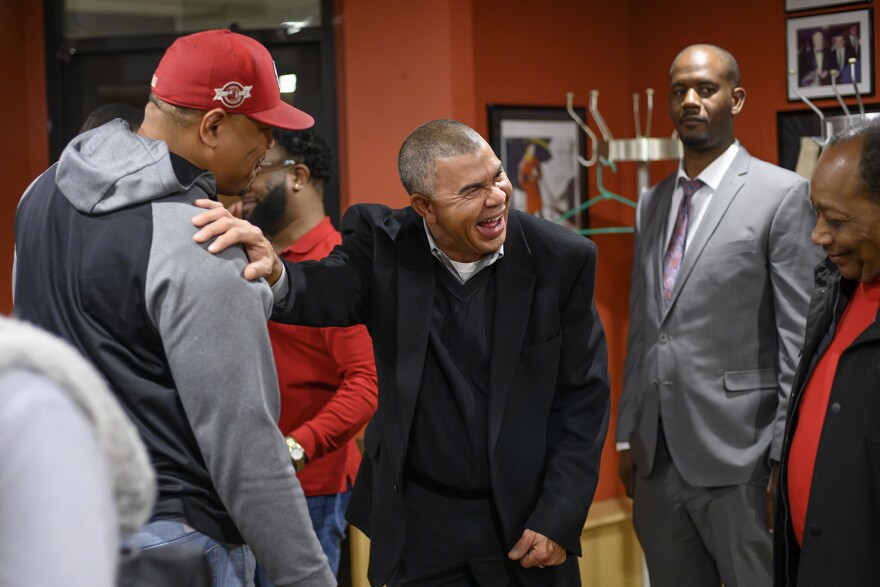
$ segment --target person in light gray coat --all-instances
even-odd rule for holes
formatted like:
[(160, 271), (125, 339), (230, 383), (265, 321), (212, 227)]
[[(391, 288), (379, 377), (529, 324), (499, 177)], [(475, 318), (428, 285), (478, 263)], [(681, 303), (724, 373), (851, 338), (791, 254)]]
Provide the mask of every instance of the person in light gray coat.
[(0, 585), (84, 585), (103, 587), (114, 586), (122, 537), (140, 528), (150, 516), (156, 495), (155, 479), (144, 445), (100, 375), (70, 345), (28, 324), (0, 316)]
[(779, 459), (787, 400), (804, 333), (812, 270), (822, 254), (809, 240), (813, 221), (806, 180), (753, 157), (734, 138), (734, 120), (746, 101), (735, 59), (725, 50), (707, 44), (685, 48), (674, 61), (670, 74), (669, 113), (685, 147), (679, 170), (649, 191), (639, 202), (624, 379), (617, 426), (621, 478), (634, 502), (634, 524), (645, 553), (652, 586), (715, 585), (757, 587), (771, 584), (771, 538), (767, 524), (775, 499), (767, 494), (773, 466)]

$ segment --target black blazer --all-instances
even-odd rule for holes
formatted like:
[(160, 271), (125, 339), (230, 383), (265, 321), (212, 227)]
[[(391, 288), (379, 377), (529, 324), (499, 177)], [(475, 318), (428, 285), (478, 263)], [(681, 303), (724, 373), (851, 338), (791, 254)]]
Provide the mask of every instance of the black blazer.
[(807, 587), (834, 585), (876, 585), (880, 574), (880, 531), (880, 369), (880, 316), (844, 351), (839, 360), (820, 437), (808, 502), (802, 548), (798, 546), (793, 529), (789, 507), (787, 471), (792, 440), (798, 423), (800, 403), (806, 386), (821, 356), (826, 352), (841, 317), (857, 286), (857, 282), (842, 278), (836, 267), (827, 259), (816, 268), (816, 281), (807, 322), (804, 350), (793, 385), (779, 471), (777, 513), (774, 536), (775, 585)]
[[(597, 251), (593, 242), (555, 224), (511, 210), (503, 258), (497, 261), (487, 429), (491, 484), (507, 547), (512, 547), (526, 527), (549, 537), (573, 554), (580, 555), (580, 535), (597, 484), (600, 458), (608, 424), (609, 388), (605, 335), (593, 301)], [(321, 262), (285, 263), (291, 294), (274, 309), (273, 320), (312, 326), (366, 324), (372, 336), (380, 389), (378, 409), (365, 434), (365, 455), (346, 517), (371, 538), (369, 578), (374, 585), (384, 585), (397, 566), (405, 539), (405, 513), (402, 477), (405, 454), (427, 348), (436, 277), (422, 219), (410, 208), (395, 210), (380, 205), (357, 205), (349, 209), (342, 220), (343, 243)], [(565, 565), (566, 582), (578, 573), (574, 560)], [(548, 568), (547, 573), (564, 571)]]

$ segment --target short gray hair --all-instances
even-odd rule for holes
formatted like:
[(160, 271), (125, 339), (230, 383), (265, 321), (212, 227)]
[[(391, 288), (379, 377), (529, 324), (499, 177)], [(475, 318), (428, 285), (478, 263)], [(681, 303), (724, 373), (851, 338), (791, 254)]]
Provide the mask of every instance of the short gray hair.
[(398, 169), (401, 181), (408, 194), (420, 194), (427, 197), (432, 197), (436, 186), (436, 160), (469, 154), (480, 150), (487, 142), (474, 130), (468, 126), (457, 121), (441, 119), (428, 122), (415, 129), (404, 141), (400, 149), (398, 159)]

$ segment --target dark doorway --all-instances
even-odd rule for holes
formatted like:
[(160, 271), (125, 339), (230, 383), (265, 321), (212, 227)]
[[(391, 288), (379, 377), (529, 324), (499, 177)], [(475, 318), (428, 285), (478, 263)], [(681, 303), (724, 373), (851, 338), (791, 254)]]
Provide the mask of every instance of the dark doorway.
[[(170, 30), (165, 34), (135, 34), (123, 29), (102, 36), (69, 38), (65, 31), (65, 0), (46, 0), (47, 97), (49, 112), (50, 158), (56, 161), (66, 145), (78, 132), (89, 113), (100, 105), (111, 103), (121, 103), (143, 108), (148, 98), (150, 79), (166, 48), (178, 37), (193, 31), (177, 32)], [(332, 25), (332, 0), (320, 0), (322, 17), (318, 26), (306, 26), (297, 32), (279, 22), (274, 28), (249, 29), (238, 25), (236, 20), (220, 25), (255, 38), (266, 46), (274, 58), (279, 75), (296, 74), (296, 89), (289, 99), (295, 105), (313, 115), (316, 121), (315, 129), (327, 140), (338, 162), (338, 150), (334, 45)], [(337, 226), (339, 214), (339, 186), (337, 172), (325, 190), (326, 211)], [(247, 14), (240, 14), (241, 22), (253, 21)], [(230, 13), (230, 18), (236, 18), (236, 13)]]

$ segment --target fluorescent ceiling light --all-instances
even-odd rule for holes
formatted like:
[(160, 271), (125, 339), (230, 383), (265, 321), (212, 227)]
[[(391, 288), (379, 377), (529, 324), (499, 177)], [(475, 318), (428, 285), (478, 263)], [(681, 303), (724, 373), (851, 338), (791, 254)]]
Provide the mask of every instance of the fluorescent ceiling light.
[(311, 19), (307, 19), (299, 21), (290, 21), (282, 22), (281, 25), (285, 31), (288, 36), (295, 34), (299, 32), (303, 29), (311, 25)]
[(287, 93), (294, 93), (296, 89), (297, 82), (297, 78), (296, 74), (285, 74), (278, 77), (280, 93), (284, 94)]

